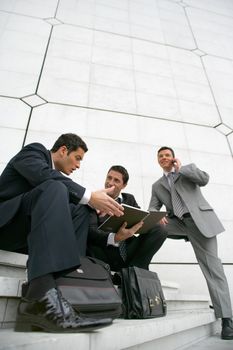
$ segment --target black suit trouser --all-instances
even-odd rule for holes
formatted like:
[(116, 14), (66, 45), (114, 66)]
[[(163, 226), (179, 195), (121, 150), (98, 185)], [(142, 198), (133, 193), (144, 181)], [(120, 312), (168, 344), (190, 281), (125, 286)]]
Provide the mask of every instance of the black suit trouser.
[(111, 245), (103, 247), (99, 246), (90, 245), (88, 248), (88, 254), (93, 256), (104, 261), (110, 265), (111, 270), (118, 271), (122, 268), (130, 266), (136, 266), (145, 269), (149, 269), (149, 265), (152, 259), (155, 254), (160, 248), (164, 242), (167, 237), (167, 235), (162, 225), (157, 225), (147, 233), (127, 239), (126, 242), (127, 258), (125, 262), (120, 255), (119, 248)]
[(76, 205), (69, 202), (69, 194), (65, 185), (58, 181), (48, 180), (24, 195), (18, 212), (11, 222), (0, 229), (0, 249), (28, 254), (28, 260), (27, 264), (29, 281), (34, 278), (50, 273), (58, 272), (77, 268), (80, 264), (80, 256), (85, 256), (89, 221), (89, 211), (87, 206), (81, 205)]

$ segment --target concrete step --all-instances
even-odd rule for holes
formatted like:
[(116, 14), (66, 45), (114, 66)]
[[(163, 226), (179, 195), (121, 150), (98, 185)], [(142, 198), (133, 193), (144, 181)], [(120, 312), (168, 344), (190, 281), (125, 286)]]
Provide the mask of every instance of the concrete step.
[[(28, 256), (27, 255), (10, 252), (0, 250), (0, 276), (10, 277), (14, 277), (25, 280), (26, 278), (26, 264)], [(179, 284), (169, 281), (161, 281), (164, 293), (167, 292), (172, 293), (172, 292), (176, 293), (179, 289)], [(0, 291), (0, 295), (1, 297), (1, 293)]]
[(13, 328), (16, 317), (16, 313), (21, 294), (21, 284), (22, 284), (24, 280), (16, 277), (8, 277), (0, 276), (0, 328)]
[(194, 310), (201, 310), (208, 309), (210, 304), (209, 296), (201, 295), (192, 295), (182, 294), (181, 292), (173, 293), (165, 292), (165, 298), (167, 302), (167, 310), (169, 311), (176, 312)]
[[(0, 276), (0, 297), (6, 296), (9, 297), (16, 297), (20, 296), (21, 286), (21, 285), (26, 279), (26, 274), (24, 274), (24, 278), (12, 277)], [(178, 290), (178, 285), (176, 285), (176, 289), (174, 288), (174, 284), (171, 283), (171, 287), (169, 286), (169, 282), (165, 282), (161, 282), (164, 293), (164, 295), (168, 298), (173, 298), (177, 299), (182, 298), (182, 294), (178, 294), (179, 288)]]
[(183, 350), (232, 350), (233, 348), (233, 341), (229, 340), (223, 340), (220, 338), (220, 334), (219, 333), (207, 338), (190, 346), (184, 348)]
[(208, 336), (215, 333), (218, 328), (218, 324), (215, 320), (214, 313), (210, 310), (204, 310), (202, 311), (170, 312), (166, 317), (143, 320), (123, 320), (119, 319), (115, 320), (111, 326), (92, 332), (87, 333), (65, 334), (49, 334), (41, 332), (18, 333), (10, 329), (0, 329), (0, 350), (11, 350), (15, 349), (20, 350), (62, 350), (66, 348), (84, 350), (117, 350), (124, 349), (131, 350), (135, 349), (143, 350), (162, 349), (171, 350), (180, 349)]
[[(20, 299), (21, 293), (21, 286), (25, 279), (20, 279), (16, 277), (6, 277), (0, 276), (0, 328), (13, 328), (16, 317), (17, 306)], [(209, 309), (209, 302), (208, 297), (204, 296), (196, 295), (191, 296), (189, 295), (184, 295), (176, 290), (176, 294), (174, 291), (174, 285), (172, 285), (172, 288), (168, 288), (170, 283), (165, 282), (164, 294), (167, 302), (167, 306), (168, 312), (174, 312), (199, 310), (201, 311)]]
[(168, 307), (168, 314), (166, 317), (148, 320), (125, 320), (117, 319), (111, 326), (92, 333), (82, 333), (65, 335), (59, 334), (47, 334), (42, 332), (18, 333), (13, 331), (17, 307), (20, 297), (22, 283), (25, 279), (25, 267), (27, 256), (20, 254), (1, 252), (0, 257), (0, 266), (5, 268), (5, 275), (0, 275), (0, 350), (5, 349), (12, 349), (35, 350), (44, 349), (55, 350), (63, 349), (68, 346), (82, 350), (94, 350), (103, 349), (103, 343), (106, 350), (116, 349), (154, 350), (155, 346), (168, 350), (179, 349), (194, 343), (214, 333), (218, 324), (215, 320), (213, 311), (209, 309), (209, 304), (208, 297), (196, 295), (184, 295), (180, 292), (179, 285), (173, 282), (161, 281)]
[(27, 255), (9, 252), (1, 250), (0, 251), (0, 276), (13, 277), (23, 278), (24, 279), (26, 275), (26, 267)]
[[(26, 264), (28, 256), (26, 255), (0, 250), (0, 327), (11, 327), (16, 317), (16, 311), (19, 300), (21, 289), (21, 284), (27, 279), (26, 272)], [(179, 287), (177, 283), (171, 282), (164, 282), (163, 285), (164, 291), (173, 292), (177, 292)]]

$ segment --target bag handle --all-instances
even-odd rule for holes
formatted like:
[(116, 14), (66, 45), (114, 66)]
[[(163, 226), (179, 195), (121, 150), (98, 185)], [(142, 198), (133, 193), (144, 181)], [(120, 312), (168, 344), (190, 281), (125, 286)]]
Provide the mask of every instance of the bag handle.
[(97, 258), (89, 256), (84, 257), (86, 258), (92, 262), (96, 264), (98, 264), (105, 268), (110, 274), (111, 271), (110, 266), (108, 264), (101, 260)]

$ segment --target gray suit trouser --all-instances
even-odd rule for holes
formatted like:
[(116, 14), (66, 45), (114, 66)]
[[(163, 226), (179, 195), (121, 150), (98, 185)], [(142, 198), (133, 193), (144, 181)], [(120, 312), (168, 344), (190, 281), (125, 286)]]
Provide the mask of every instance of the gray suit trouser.
[(223, 318), (232, 317), (232, 310), (229, 290), (228, 285), (221, 261), (218, 257), (216, 236), (209, 238), (207, 238), (199, 231), (192, 218), (190, 217), (181, 220), (174, 218), (169, 219), (169, 223), (165, 227), (167, 230), (169, 235), (180, 235), (187, 236), (194, 250), (198, 262), (206, 280), (210, 295), (213, 305), (216, 317), (219, 318)]

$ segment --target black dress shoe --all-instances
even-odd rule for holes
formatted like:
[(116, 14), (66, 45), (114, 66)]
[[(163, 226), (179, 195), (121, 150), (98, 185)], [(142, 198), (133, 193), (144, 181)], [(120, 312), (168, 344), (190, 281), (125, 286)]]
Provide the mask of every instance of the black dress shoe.
[(222, 321), (222, 327), (221, 338), (225, 340), (233, 340), (233, 324), (232, 319), (228, 318), (223, 318)]
[(63, 298), (60, 291), (55, 288), (52, 288), (45, 293), (44, 297), (39, 300), (29, 300), (25, 298), (22, 298), (18, 306), (16, 323), (15, 327), (15, 331), (26, 332), (36, 330), (42, 330), (48, 332), (68, 333), (73, 332), (81, 332), (93, 330), (112, 324), (112, 318), (101, 319), (87, 318), (78, 314), (72, 307), (67, 300)]

